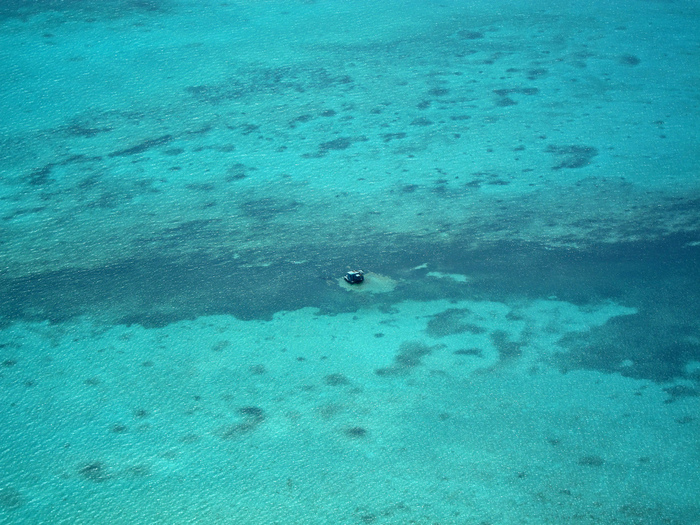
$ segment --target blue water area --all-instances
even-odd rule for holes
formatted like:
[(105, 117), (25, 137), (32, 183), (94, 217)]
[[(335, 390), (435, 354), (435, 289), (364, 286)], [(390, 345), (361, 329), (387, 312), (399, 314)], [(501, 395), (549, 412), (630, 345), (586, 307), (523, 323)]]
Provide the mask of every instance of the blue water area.
[[(242, 523), (247, 524), (700, 524), (700, 171), (699, 42), (700, 8), (692, 0), (571, 3), (563, 1), (387, 1), (287, 0), (216, 2), (207, 0), (3, 1), (0, 12), (0, 524)], [(349, 270), (364, 270), (364, 283), (348, 284), (342, 277)]]

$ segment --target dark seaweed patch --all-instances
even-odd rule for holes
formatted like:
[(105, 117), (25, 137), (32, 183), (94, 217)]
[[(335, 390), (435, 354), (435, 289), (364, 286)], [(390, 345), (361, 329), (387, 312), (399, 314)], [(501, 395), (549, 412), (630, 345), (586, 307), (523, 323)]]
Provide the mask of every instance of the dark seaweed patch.
[(107, 156), (112, 157), (119, 157), (135, 155), (142, 153), (150, 149), (165, 145), (175, 139), (172, 135), (165, 135), (154, 139), (149, 139), (129, 148), (112, 152)]
[(10, 221), (16, 218), (37, 213), (40, 213), (47, 209), (44, 207), (31, 207), (33, 208), (19, 209), (13, 211), (13, 213), (3, 216), (2, 220), (6, 221)]
[(149, 465), (141, 464), (143, 465), (136, 465), (128, 467), (125, 471), (126, 474), (134, 478), (145, 478), (151, 474), (151, 469)]
[(237, 423), (223, 427), (220, 431), (220, 439), (227, 440), (235, 439), (241, 436), (249, 433), (255, 430), (265, 419), (264, 411), (260, 408), (255, 406), (241, 407), (238, 412), (243, 418), (242, 422)]
[[(699, 308), (694, 296), (685, 296), (687, 288), (680, 282), (664, 281), (657, 276), (646, 278), (645, 283), (659, 278), (658, 289), (649, 288), (644, 300), (647, 306), (634, 315), (619, 316), (611, 319), (602, 326), (595, 327), (585, 333), (567, 335), (558, 342), (567, 351), (556, 355), (556, 362), (562, 371), (577, 369), (592, 369), (639, 379), (648, 379), (658, 383), (666, 383), (681, 379), (697, 381), (697, 377), (686, 372), (687, 362), (700, 360), (700, 346), (692, 342), (691, 335), (697, 333), (697, 320), (700, 316)], [(672, 401), (679, 397), (694, 396), (698, 393), (697, 384), (693, 387), (678, 385), (665, 388)], [(625, 360), (631, 361), (631, 365), (623, 367), (618, 366)], [(636, 277), (629, 267), (629, 280)]]
[(482, 32), (478, 31), (464, 30), (460, 30), (457, 34), (460, 38), (468, 40), (475, 40), (484, 38), (484, 34)]
[(509, 341), (507, 332), (501, 331), (495, 331), (490, 334), (492, 342), (496, 348), (499, 354), (499, 359), (502, 361), (508, 361), (520, 357), (522, 350), (522, 343)]
[(245, 165), (241, 163), (235, 163), (227, 169), (227, 174), (225, 178), (225, 182), (232, 182), (237, 180), (241, 180), (245, 178), (250, 168)]
[(601, 467), (605, 463), (604, 459), (599, 456), (595, 455), (591, 455), (587, 456), (583, 456), (576, 462), (580, 465), (592, 467)]
[(261, 408), (254, 406), (249, 406), (247, 407), (243, 407), (238, 410), (240, 414), (248, 418), (252, 418), (261, 422), (264, 418), (264, 412)]
[(325, 376), (324, 381), (326, 385), (333, 386), (344, 386), (350, 384), (350, 382), (346, 376), (340, 373), (336, 373)]
[(325, 155), (330, 151), (338, 151), (347, 149), (357, 142), (364, 142), (368, 140), (366, 136), (359, 136), (357, 137), (340, 137), (331, 141), (326, 142), (319, 144), (317, 153), (313, 154), (304, 154), (303, 157), (308, 158), (321, 157)]
[(100, 462), (94, 462), (86, 465), (79, 469), (79, 474), (85, 479), (95, 483), (100, 483), (108, 480), (110, 477), (104, 464)]
[(471, 348), (467, 349), (460, 349), (453, 352), (455, 355), (459, 355), (474, 356), (481, 357), (483, 353), (481, 349), (477, 348)]
[(52, 172), (55, 165), (54, 163), (50, 163), (39, 169), (35, 170), (25, 177), (30, 186), (40, 186), (48, 184), (54, 182), (54, 179), (50, 178)]
[(415, 126), (419, 126), (423, 127), (425, 126), (429, 126), (433, 124), (433, 121), (430, 120), (424, 117), (418, 117), (413, 120), (410, 124), (410, 125)]
[(236, 72), (235, 76), (216, 84), (192, 86), (186, 88), (186, 92), (199, 100), (212, 104), (218, 104), (228, 100), (236, 100), (244, 97), (267, 94), (303, 93), (310, 89), (322, 90), (332, 88), (350, 90), (353, 86), (353, 79), (347, 75), (334, 75), (324, 68), (311, 68), (284, 66), (276, 68), (258, 68), (242, 69)]
[(219, 352), (223, 351), (225, 349), (231, 345), (231, 342), (228, 340), (222, 340), (215, 343), (212, 347), (212, 351)]
[(678, 398), (689, 397), (696, 397), (700, 396), (700, 391), (696, 388), (690, 387), (683, 385), (676, 385), (662, 389), (670, 396), (672, 401)]
[(429, 90), (428, 93), (429, 95), (438, 97), (448, 95), (450, 91), (450, 90), (446, 88), (437, 87)]
[(381, 137), (384, 142), (387, 143), (393, 140), (397, 139), (401, 139), (406, 138), (407, 134), (403, 132), (399, 132), (395, 133), (392, 133), (382, 134)]
[(366, 136), (360, 136), (356, 137), (342, 137), (328, 142), (322, 143), (318, 146), (320, 151), (325, 152), (331, 150), (342, 150), (346, 149), (356, 142), (364, 142), (368, 140)]
[(251, 365), (249, 368), (249, 372), (253, 375), (264, 375), (267, 371), (265, 365), (261, 364), (257, 364), (255, 365)]
[(547, 69), (541, 68), (535, 68), (527, 71), (527, 78), (530, 80), (535, 80), (542, 77), (548, 73)]
[(343, 150), (348, 148), (354, 143), (354, 139), (347, 137), (342, 137), (337, 139), (319, 144), (319, 150), (323, 151), (336, 150)]
[(427, 325), (426, 332), (432, 337), (438, 338), (461, 333), (466, 333), (477, 334), (484, 333), (485, 329), (471, 323), (464, 322), (464, 318), (471, 312), (467, 309), (450, 309), (432, 316)]
[(433, 350), (441, 346), (434, 346), (430, 347), (418, 341), (407, 341), (400, 345), (398, 354), (394, 357), (394, 363), (389, 367), (378, 369), (374, 372), (378, 375), (383, 376), (395, 376), (406, 375), (411, 369), (420, 365), (423, 357), (430, 354)]
[(641, 61), (637, 56), (629, 54), (625, 54), (620, 57), (619, 58), (618, 62), (621, 64), (629, 66), (637, 66)]
[(500, 97), (496, 102), (496, 106), (501, 107), (506, 107), (516, 105), (519, 103), (508, 97)]
[(540, 90), (537, 88), (503, 88), (499, 89), (493, 90), (494, 93), (499, 96), (505, 97), (511, 94), (523, 94), (531, 96), (537, 94)]
[(351, 427), (344, 430), (344, 434), (349, 437), (356, 439), (366, 437), (367, 431), (364, 427), (354, 426), (356, 427)]
[(7, 486), (0, 488), (0, 508), (7, 510), (14, 510), (19, 508), (24, 504), (23, 498), (20, 492), (13, 487)]
[(197, 443), (201, 439), (199, 435), (195, 434), (186, 434), (179, 439), (180, 442), (184, 444), (190, 444)]
[(598, 150), (594, 147), (577, 145), (565, 146), (559, 146), (551, 145), (546, 148), (546, 152), (550, 153), (561, 160), (551, 168), (557, 170), (564, 168), (571, 169), (581, 168), (589, 165), (594, 157), (598, 154)]
[(199, 219), (197, 220), (187, 221), (176, 226), (163, 230), (162, 234), (172, 239), (184, 239), (213, 237), (217, 235), (217, 231), (211, 228), (212, 226), (222, 221), (219, 219)]
[(241, 212), (248, 217), (255, 218), (262, 221), (267, 221), (272, 219), (281, 214), (292, 213), (297, 211), (303, 204), (295, 201), (282, 201), (271, 198), (263, 198), (244, 202), (240, 206)]
[(290, 128), (294, 128), (299, 124), (310, 122), (314, 118), (313, 116), (308, 114), (304, 114), (297, 117), (293, 119), (289, 122), (289, 126)]
[(191, 183), (185, 185), (186, 190), (195, 191), (207, 192), (212, 191), (216, 188), (215, 184), (211, 183)]
[(110, 127), (93, 127), (79, 123), (74, 124), (70, 125), (65, 128), (65, 133), (70, 136), (82, 137), (87, 138), (91, 138), (99, 134), (109, 132), (114, 129)]

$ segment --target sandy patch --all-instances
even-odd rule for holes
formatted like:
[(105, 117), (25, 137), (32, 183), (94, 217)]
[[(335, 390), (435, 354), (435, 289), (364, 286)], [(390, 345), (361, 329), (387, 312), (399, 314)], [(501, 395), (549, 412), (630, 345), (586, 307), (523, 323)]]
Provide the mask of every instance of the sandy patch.
[(361, 293), (385, 293), (393, 291), (399, 282), (387, 276), (371, 272), (369, 272), (364, 274), (365, 279), (363, 283), (350, 285), (342, 277), (337, 279), (338, 285), (349, 291)]

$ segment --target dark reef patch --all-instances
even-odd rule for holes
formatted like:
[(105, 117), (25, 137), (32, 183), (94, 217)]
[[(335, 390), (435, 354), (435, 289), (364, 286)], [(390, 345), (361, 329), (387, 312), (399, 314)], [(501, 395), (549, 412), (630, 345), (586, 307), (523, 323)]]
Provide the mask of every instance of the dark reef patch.
[(344, 434), (349, 437), (355, 439), (362, 438), (367, 435), (367, 431), (364, 427), (354, 426), (344, 430)]
[(500, 97), (500, 98), (496, 100), (496, 106), (501, 107), (505, 107), (515, 105), (518, 103), (509, 97)]
[(598, 151), (595, 147), (577, 145), (565, 146), (559, 146), (551, 145), (546, 148), (546, 152), (550, 153), (560, 160), (553, 166), (551, 170), (557, 170), (565, 168), (570, 169), (582, 168), (589, 165), (594, 157), (598, 155)]
[(518, 342), (509, 341), (507, 332), (498, 330), (491, 333), (490, 336), (491, 340), (499, 355), (499, 359), (502, 361), (509, 361), (520, 357), (522, 350), (522, 343)]
[(18, 490), (11, 486), (7, 486), (0, 488), (0, 508), (7, 510), (15, 510), (23, 506), (24, 502), (22, 495)]
[(258, 428), (258, 426), (264, 422), (266, 417), (264, 412), (261, 408), (254, 406), (249, 406), (238, 409), (238, 413), (242, 417), (243, 421), (225, 426), (219, 430), (219, 435), (222, 440), (228, 440), (235, 439), (251, 432)]
[(666, 388), (662, 389), (668, 394), (669, 394), (670, 398), (667, 402), (672, 402), (679, 398), (688, 397), (700, 397), (700, 389), (696, 388), (689, 387), (684, 385), (676, 385), (671, 387)]
[[(555, 362), (563, 372), (574, 369), (593, 369), (640, 379), (650, 379), (658, 383), (672, 382), (675, 378), (700, 379), (686, 374), (685, 367), (690, 360), (700, 360), (700, 346), (692, 341), (692, 334), (697, 332), (700, 317), (692, 318), (692, 312), (700, 316), (700, 309), (696, 303), (683, 313), (679, 312), (680, 308), (662, 304), (657, 307), (650, 304), (636, 314), (614, 317), (602, 326), (596, 327), (585, 333), (570, 334), (562, 338), (559, 343), (567, 352), (556, 355)], [(665, 389), (673, 399), (687, 394), (684, 386)], [(673, 312), (681, 313), (675, 319), (663, 318)], [(629, 362), (628, 366), (620, 366), (624, 362)]]
[(319, 144), (319, 150), (323, 151), (336, 150), (343, 150), (348, 148), (356, 141), (349, 137), (342, 137), (337, 139)]
[(498, 96), (505, 97), (511, 94), (517, 94), (534, 95), (539, 92), (539, 88), (505, 88), (501, 89), (497, 89), (492, 91)]
[(226, 101), (235, 100), (251, 96), (272, 94), (281, 95), (288, 93), (303, 93), (309, 90), (325, 90), (348, 91), (353, 89), (354, 83), (350, 76), (333, 74), (323, 67), (303, 66), (285, 66), (273, 68), (241, 68), (230, 78), (216, 84), (191, 86), (186, 88), (186, 92), (197, 100), (211, 104), (219, 104)]
[(324, 377), (324, 381), (326, 385), (331, 386), (342, 386), (349, 385), (350, 383), (349, 379), (344, 375), (340, 373), (333, 373), (335, 374), (330, 374)]
[(219, 352), (223, 351), (231, 345), (231, 342), (228, 340), (220, 340), (212, 346), (212, 351)]
[(43, 167), (33, 171), (25, 177), (26, 182), (31, 186), (42, 186), (56, 181), (50, 177), (55, 165), (56, 164), (50, 163)]
[(111, 132), (114, 128), (109, 126), (107, 127), (96, 127), (86, 123), (74, 122), (64, 128), (64, 132), (68, 135), (71, 136), (87, 138), (91, 138), (100, 134)]
[(429, 336), (438, 338), (461, 333), (482, 334), (486, 329), (465, 321), (465, 318), (469, 316), (470, 312), (468, 309), (449, 309), (431, 317), (427, 324), (426, 331)]
[(99, 462), (92, 462), (80, 468), (78, 472), (85, 479), (92, 482), (96, 483), (100, 483), (106, 481), (111, 477), (107, 471), (106, 467), (103, 463)]
[(393, 140), (397, 139), (401, 139), (406, 138), (407, 134), (403, 132), (395, 132), (397, 133), (392, 133), (382, 134), (381, 137), (383, 141), (383, 142), (387, 143)]
[(482, 357), (483, 353), (482, 349), (476, 348), (470, 348), (468, 349), (460, 349), (453, 352), (456, 355), (473, 356)]
[(433, 125), (433, 121), (430, 120), (424, 117), (418, 117), (413, 120), (409, 125), (423, 127)]
[(246, 178), (249, 171), (255, 170), (255, 168), (250, 168), (245, 165), (241, 163), (235, 163), (227, 169), (225, 180), (227, 182), (232, 182)]
[(200, 220), (194, 220), (185, 222), (173, 227), (163, 230), (163, 236), (168, 238), (174, 241), (178, 239), (185, 239), (195, 237), (203, 238), (216, 236), (219, 233), (212, 227), (221, 222), (221, 219), (202, 219)]
[(175, 138), (171, 135), (166, 135), (152, 139), (145, 140), (131, 147), (124, 149), (115, 151), (109, 154), (108, 157), (119, 157), (136, 155), (147, 151), (151, 149), (165, 145), (171, 142)]
[(535, 68), (527, 71), (527, 76), (528, 80), (536, 80), (544, 76), (548, 73), (548, 70), (547, 70), (543, 68)]
[(248, 217), (257, 219), (261, 221), (269, 221), (281, 214), (295, 213), (303, 204), (296, 201), (283, 201), (270, 198), (262, 198), (243, 202), (239, 207), (243, 215)]
[(288, 123), (289, 127), (293, 129), (299, 124), (301, 124), (309, 122), (313, 120), (314, 118), (313, 116), (308, 114), (304, 114), (294, 118)]
[(637, 56), (629, 54), (625, 54), (621, 56), (620, 56), (618, 60), (619, 63), (623, 65), (630, 66), (637, 66), (641, 61)]
[[(28, 2), (21, 0), (9, 0), (0, 3), (0, 20), (15, 18), (25, 21), (34, 16), (44, 12), (49, 12), (51, 16), (56, 16), (59, 20), (70, 16), (70, 20), (93, 23), (103, 19), (111, 21), (121, 18), (131, 18), (140, 14), (150, 16), (169, 12), (169, 0), (104, 0), (100, 2), (93, 2), (78, 0), (67, 1), (63, 0), (43, 0), (39, 2)], [(43, 38), (55, 38), (52, 33), (44, 33)]]
[(590, 455), (588, 456), (584, 456), (578, 459), (577, 464), (584, 466), (595, 467), (599, 467), (603, 466), (605, 462), (604, 459), (599, 456), (595, 455)]
[(437, 87), (433, 88), (428, 91), (428, 95), (438, 97), (445, 96), (449, 94), (450, 90), (446, 88), (440, 87)]
[(443, 345), (428, 346), (418, 341), (407, 341), (400, 344), (398, 352), (394, 359), (394, 363), (391, 366), (375, 370), (376, 374), (382, 376), (401, 376), (406, 375), (414, 368), (420, 365), (422, 358), (429, 354), (434, 350), (442, 347)]
[(364, 142), (368, 140), (368, 138), (364, 136), (358, 136), (356, 137), (342, 137), (326, 142), (319, 144), (318, 151), (314, 154), (303, 154), (302, 156), (306, 158), (316, 158), (325, 156), (330, 151), (339, 151), (348, 149), (357, 142)]
[(467, 40), (476, 40), (484, 38), (484, 34), (480, 31), (466, 30), (461, 30), (456, 34), (461, 38)]
[(257, 376), (266, 374), (267, 372), (265, 365), (261, 364), (255, 364), (257, 365), (252, 365), (249, 367), (249, 371), (251, 375), (257, 375)]

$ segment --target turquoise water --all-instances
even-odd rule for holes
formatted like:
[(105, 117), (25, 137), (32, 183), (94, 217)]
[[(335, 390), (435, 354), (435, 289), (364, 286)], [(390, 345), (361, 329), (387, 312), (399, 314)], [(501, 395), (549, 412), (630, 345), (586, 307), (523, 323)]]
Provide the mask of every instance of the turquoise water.
[[(700, 8), (694, 1), (577, 2), (264, 0), (243, 2), (155, 0), (44, 0), (30, 3), (14, 0), (0, 5), (0, 473), (0, 523), (45, 524), (662, 524), (700, 524)], [(347, 286), (341, 276), (355, 267), (366, 271), (364, 284)]]

